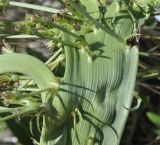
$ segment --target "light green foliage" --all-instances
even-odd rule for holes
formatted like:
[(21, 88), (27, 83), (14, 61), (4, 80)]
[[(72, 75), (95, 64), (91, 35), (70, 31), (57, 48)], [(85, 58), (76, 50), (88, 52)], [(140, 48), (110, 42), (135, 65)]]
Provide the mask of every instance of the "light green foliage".
[(156, 126), (160, 127), (160, 115), (152, 112), (148, 112), (147, 115), (147, 116), (150, 120), (150, 121), (156, 125)]
[(158, 0), (130, 0), (130, 4), (131, 4), (134, 10), (141, 12), (143, 12), (143, 14), (147, 16), (152, 12), (153, 12), (154, 8), (160, 4), (160, 1)]
[(152, 112), (147, 112), (147, 116), (150, 121), (156, 126), (158, 127), (155, 129), (154, 130), (155, 133), (159, 135), (160, 135), (160, 115), (156, 113)]
[[(137, 14), (141, 13), (135, 9), (128, 3), (134, 3), (140, 8), (144, 7), (148, 8), (148, 4), (142, 3), (138, 1), (113, 1), (110, 5), (105, 5), (105, 1), (83, 0), (79, 2), (75, 0), (68, 0), (65, 5), (69, 12), (65, 12), (62, 14), (53, 15), (53, 19), (46, 21), (44, 18), (32, 15), (26, 16), (26, 20), (18, 25), (21, 32), (52, 40), (52, 44), (58, 49), (62, 49), (57, 57), (51, 57), (46, 63), (50, 68), (54, 69), (57, 64), (66, 58), (65, 70), (64, 77), (57, 79), (52, 73), (42, 62), (31, 56), (13, 53), (9, 54), (2, 54), (0, 57), (0, 69), (0, 73), (12, 72), (16, 72), (24, 74), (34, 81), (30, 84), (18, 89), (28, 88), (37, 85), (39, 90), (28, 95), (33, 99), (27, 101), (35, 103), (35, 109), (27, 112), (23, 112), (19, 115), (31, 114), (36, 112), (43, 115), (43, 123), (40, 141), (39, 145), (118, 145), (122, 134), (129, 111), (131, 107), (138, 63), (138, 49), (137, 44), (131, 42), (134, 40), (138, 43), (138, 39), (135, 35), (135, 31), (139, 33), (139, 26), (146, 20), (146, 15), (142, 14), (141, 17)], [(41, 99), (33, 101), (35, 96), (40, 95), (41, 92)], [(4, 109), (2, 110), (12, 112), (12, 109), (18, 108)], [(63, 49), (64, 54), (61, 53)], [(144, 13), (150, 14), (145, 11)], [(36, 105), (40, 106), (39, 109)], [(6, 118), (2, 118), (4, 121)]]
[(147, 13), (149, 8), (146, 0), (132, 0), (133, 4), (133, 8), (139, 7), (143, 9), (145, 12), (146, 13)]
[(9, 4), (9, 0), (0, 0), (0, 12), (4, 12), (7, 8)]

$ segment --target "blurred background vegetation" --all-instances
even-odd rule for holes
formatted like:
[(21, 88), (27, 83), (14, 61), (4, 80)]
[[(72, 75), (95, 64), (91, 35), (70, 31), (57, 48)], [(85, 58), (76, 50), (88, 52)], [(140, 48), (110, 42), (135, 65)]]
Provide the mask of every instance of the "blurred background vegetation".
[[(138, 110), (130, 113), (121, 141), (121, 145), (160, 145), (160, 82), (160, 20), (160, 8), (157, 12), (150, 16), (150, 17), (141, 28), (141, 33), (139, 45), (140, 55), (138, 73), (137, 77), (136, 92), (142, 99), (142, 104)], [(48, 40), (38, 38), (26, 39), (4, 39), (3, 34), (17, 34), (15, 27), (11, 21), (22, 21), (27, 13), (30, 14), (36, 14), (40, 16), (52, 16), (51, 14), (28, 9), (13, 7), (9, 7), (8, 11), (5, 14), (1, 13), (0, 16), (0, 48), (4, 47), (5, 45), (9, 45), (18, 52), (28, 53), (37, 57), (44, 61), (50, 56), (49, 50), (47, 48)], [(8, 121), (0, 124), (0, 145), (18, 145), (19, 142), (23, 143), (23, 145), (33, 145), (32, 140), (29, 136), (31, 135), (29, 129), (29, 118), (17, 119)], [(24, 2), (54, 7), (57, 8), (61, 6), (60, 2), (55, 1), (51, 0), (19, 0), (20, 2)], [(61, 72), (54, 72), (58, 75), (62, 76), (64, 71), (62, 63), (61, 66)], [(39, 133), (34, 129), (34, 138), (38, 139)], [(1, 88), (4, 86), (0, 86)], [(134, 100), (133, 103), (134, 106)]]

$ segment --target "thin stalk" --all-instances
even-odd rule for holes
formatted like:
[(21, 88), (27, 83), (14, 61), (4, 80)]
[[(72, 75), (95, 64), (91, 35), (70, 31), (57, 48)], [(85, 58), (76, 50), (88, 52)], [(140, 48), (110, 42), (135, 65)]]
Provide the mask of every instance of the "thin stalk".
[(40, 38), (38, 36), (34, 35), (21, 34), (19, 35), (13, 35), (7, 34), (9, 35), (5, 34), (4, 35), (0, 35), (0, 37), (7, 39), (27, 39)]
[(55, 52), (54, 55), (49, 58), (45, 63), (47, 65), (48, 64), (53, 60), (61, 53), (63, 49), (61, 48)]
[(148, 74), (146, 73), (147, 74), (142, 73), (138, 74), (138, 78), (142, 79), (140, 78), (144, 79), (142, 80), (146, 79), (144, 80), (149, 79), (157, 78), (160, 74), (159, 72), (153, 72)]
[(138, 84), (147, 89), (159, 95), (160, 95), (160, 91), (159, 91), (156, 89), (155, 89), (150, 85), (144, 83), (140, 83), (140, 81)]
[(160, 53), (151, 53), (143, 52), (139, 52), (140, 55), (143, 56), (147, 57), (154, 56), (160, 56)]
[[(28, 106), (21, 107), (21, 110), (17, 110), (18, 111), (13, 114), (2, 118), (0, 118), (0, 122), (3, 121), (4, 121), (14, 118), (18, 116), (18, 117), (28, 114), (38, 112), (44, 107), (39, 104), (34, 104), (36, 105)], [(16, 111), (16, 109), (14, 110)]]
[(23, 107), (12, 108), (4, 107), (0, 107), (0, 113), (7, 113), (12, 112), (16, 110), (21, 109)]
[(38, 32), (36, 32), (38, 36), (39, 36), (43, 38), (52, 40), (58, 43), (60, 43), (64, 45), (64, 46), (68, 46), (76, 48), (78, 48), (76, 44), (70, 43), (68, 41), (64, 41), (60, 39), (55, 38), (52, 36), (45, 36), (45, 34), (42, 34)]
[[(53, 87), (50, 87), (40, 90), (29, 93), (25, 94), (23, 94), (23, 97), (33, 96), (39, 94), (40, 94), (47, 91), (53, 90)], [(58, 84), (57, 83), (57, 85), (58, 85)]]
[(160, 40), (160, 37), (159, 36), (147, 35), (142, 35), (142, 38), (147, 39), (149, 39)]
[(41, 6), (33, 4), (23, 3), (23, 2), (9, 1), (9, 5), (14, 6), (26, 8), (36, 10), (43, 11), (51, 13), (56, 13), (60, 12), (60, 9), (50, 8), (52, 7)]
[(27, 85), (33, 81), (34, 80), (27, 80), (24, 84), (20, 85), (18, 89), (22, 89), (23, 88), (27, 86), (25, 85)]
[(147, 52), (152, 52), (160, 48), (160, 45), (157, 45), (153, 47), (148, 50)]
[(36, 92), (40, 90), (37, 88), (19, 88), (17, 89), (16, 87), (15, 91), (23, 91), (24, 93), (24, 91), (28, 92), (26, 91), (31, 92)]
[(53, 27), (57, 28), (58, 29), (63, 31), (64, 32), (65, 32), (70, 35), (74, 37), (83, 42), (84, 42), (84, 39), (83, 39), (79, 36), (73, 33), (65, 28), (54, 23), (50, 24), (54, 26)]
[(155, 16), (160, 15), (160, 12), (156, 12), (151, 15)]
[(155, 72), (153, 73), (147, 74), (142, 76), (142, 78), (147, 79), (153, 78), (157, 78), (160, 74), (159, 72)]

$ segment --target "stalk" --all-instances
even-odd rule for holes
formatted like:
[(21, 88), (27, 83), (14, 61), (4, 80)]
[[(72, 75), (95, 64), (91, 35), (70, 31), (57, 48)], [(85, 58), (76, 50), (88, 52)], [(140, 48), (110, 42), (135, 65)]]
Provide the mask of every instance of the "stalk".
[(52, 13), (57, 13), (61, 10), (60, 9), (50, 8), (52, 7), (41, 6), (33, 4), (23, 3), (23, 2), (9, 1), (9, 5), (14, 6), (25, 8), (36, 10), (41, 11)]
[(0, 38), (11, 39), (30, 39), (37, 38), (39, 37), (35, 35), (31, 35), (23, 34), (15, 35), (7, 34), (9, 35), (5, 34), (4, 35), (0, 35)]

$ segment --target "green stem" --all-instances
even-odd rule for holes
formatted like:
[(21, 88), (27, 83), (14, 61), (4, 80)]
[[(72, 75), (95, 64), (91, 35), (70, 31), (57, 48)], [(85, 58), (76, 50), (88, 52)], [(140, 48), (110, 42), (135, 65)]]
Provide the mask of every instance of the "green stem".
[(54, 38), (54, 36), (48, 36), (48, 35), (37, 32), (36, 31), (36, 35), (46, 39), (52, 40), (58, 43), (60, 43), (64, 45), (64, 46), (68, 46), (76, 48), (78, 48), (76, 44), (72, 43), (67, 42), (69, 41), (64, 41), (60, 39)]
[(25, 88), (28, 84), (32, 82), (33, 83), (34, 83), (32, 79), (28, 79), (30, 80), (26, 80), (26, 82), (18, 87), (18, 89), (20, 89), (24, 88), (25, 90)]
[(15, 92), (16, 90), (19, 91), (24, 91), (22, 92), (26, 91), (27, 93), (27, 91), (32, 92), (36, 92), (40, 90), (37, 88), (19, 88), (17, 89), (16, 87)]
[(0, 107), (0, 113), (7, 113), (12, 112), (21, 108), (23, 107), (12, 108), (4, 107)]
[(70, 35), (78, 39), (79, 41), (84, 42), (84, 39), (83, 39), (79, 36), (73, 33), (65, 28), (54, 23), (50, 24), (54, 27), (53, 28), (55, 27), (56, 28), (64, 32), (65, 32)]
[(160, 53), (151, 53), (143, 52), (139, 52), (140, 55), (143, 56), (147, 57), (154, 56), (160, 56)]
[(10, 0), (9, 5), (14, 6), (20, 7), (27, 8), (35, 10), (43, 11), (51, 13), (57, 13), (61, 10), (53, 8), (44, 6), (41, 6), (33, 4), (24, 3), (22, 2), (11, 1)]
[[(40, 93), (45, 92), (53, 89), (53, 87), (50, 87), (36, 91), (26, 94), (23, 95), (23, 97), (33, 96), (38, 94), (42, 94)], [(57, 83), (57, 85), (58, 85), (58, 84)]]
[(21, 34), (17, 35), (5, 34), (4, 35), (0, 35), (1, 38), (10, 39), (29, 39), (38, 38), (38, 36), (34, 35)]
[(79, 36), (72, 32), (70, 31), (72, 30), (69, 30), (63, 26), (61, 26), (53, 22), (49, 22), (43, 21), (45, 22), (41, 22), (37, 21), (40, 23), (45, 26), (49, 26), (47, 27), (51, 29), (52, 28), (56, 28), (74, 37), (80, 41), (86, 43), (88, 42), (85, 42), (85, 40)]
[(64, 49), (60, 48), (59, 50), (54, 53), (54, 55), (49, 58), (49, 59), (44, 63), (48, 65), (51, 61), (55, 59), (62, 51)]
[[(4, 121), (14, 118), (18, 116), (20, 116), (32, 113), (38, 112), (44, 107), (40, 105), (42, 104), (32, 104), (32, 106), (29, 106), (21, 107), (21, 110), (17, 110), (17, 114), (16, 112), (14, 114), (1, 118), (0, 117), (0, 122), (3, 121)], [(16, 109), (14, 110), (16, 111)]]

